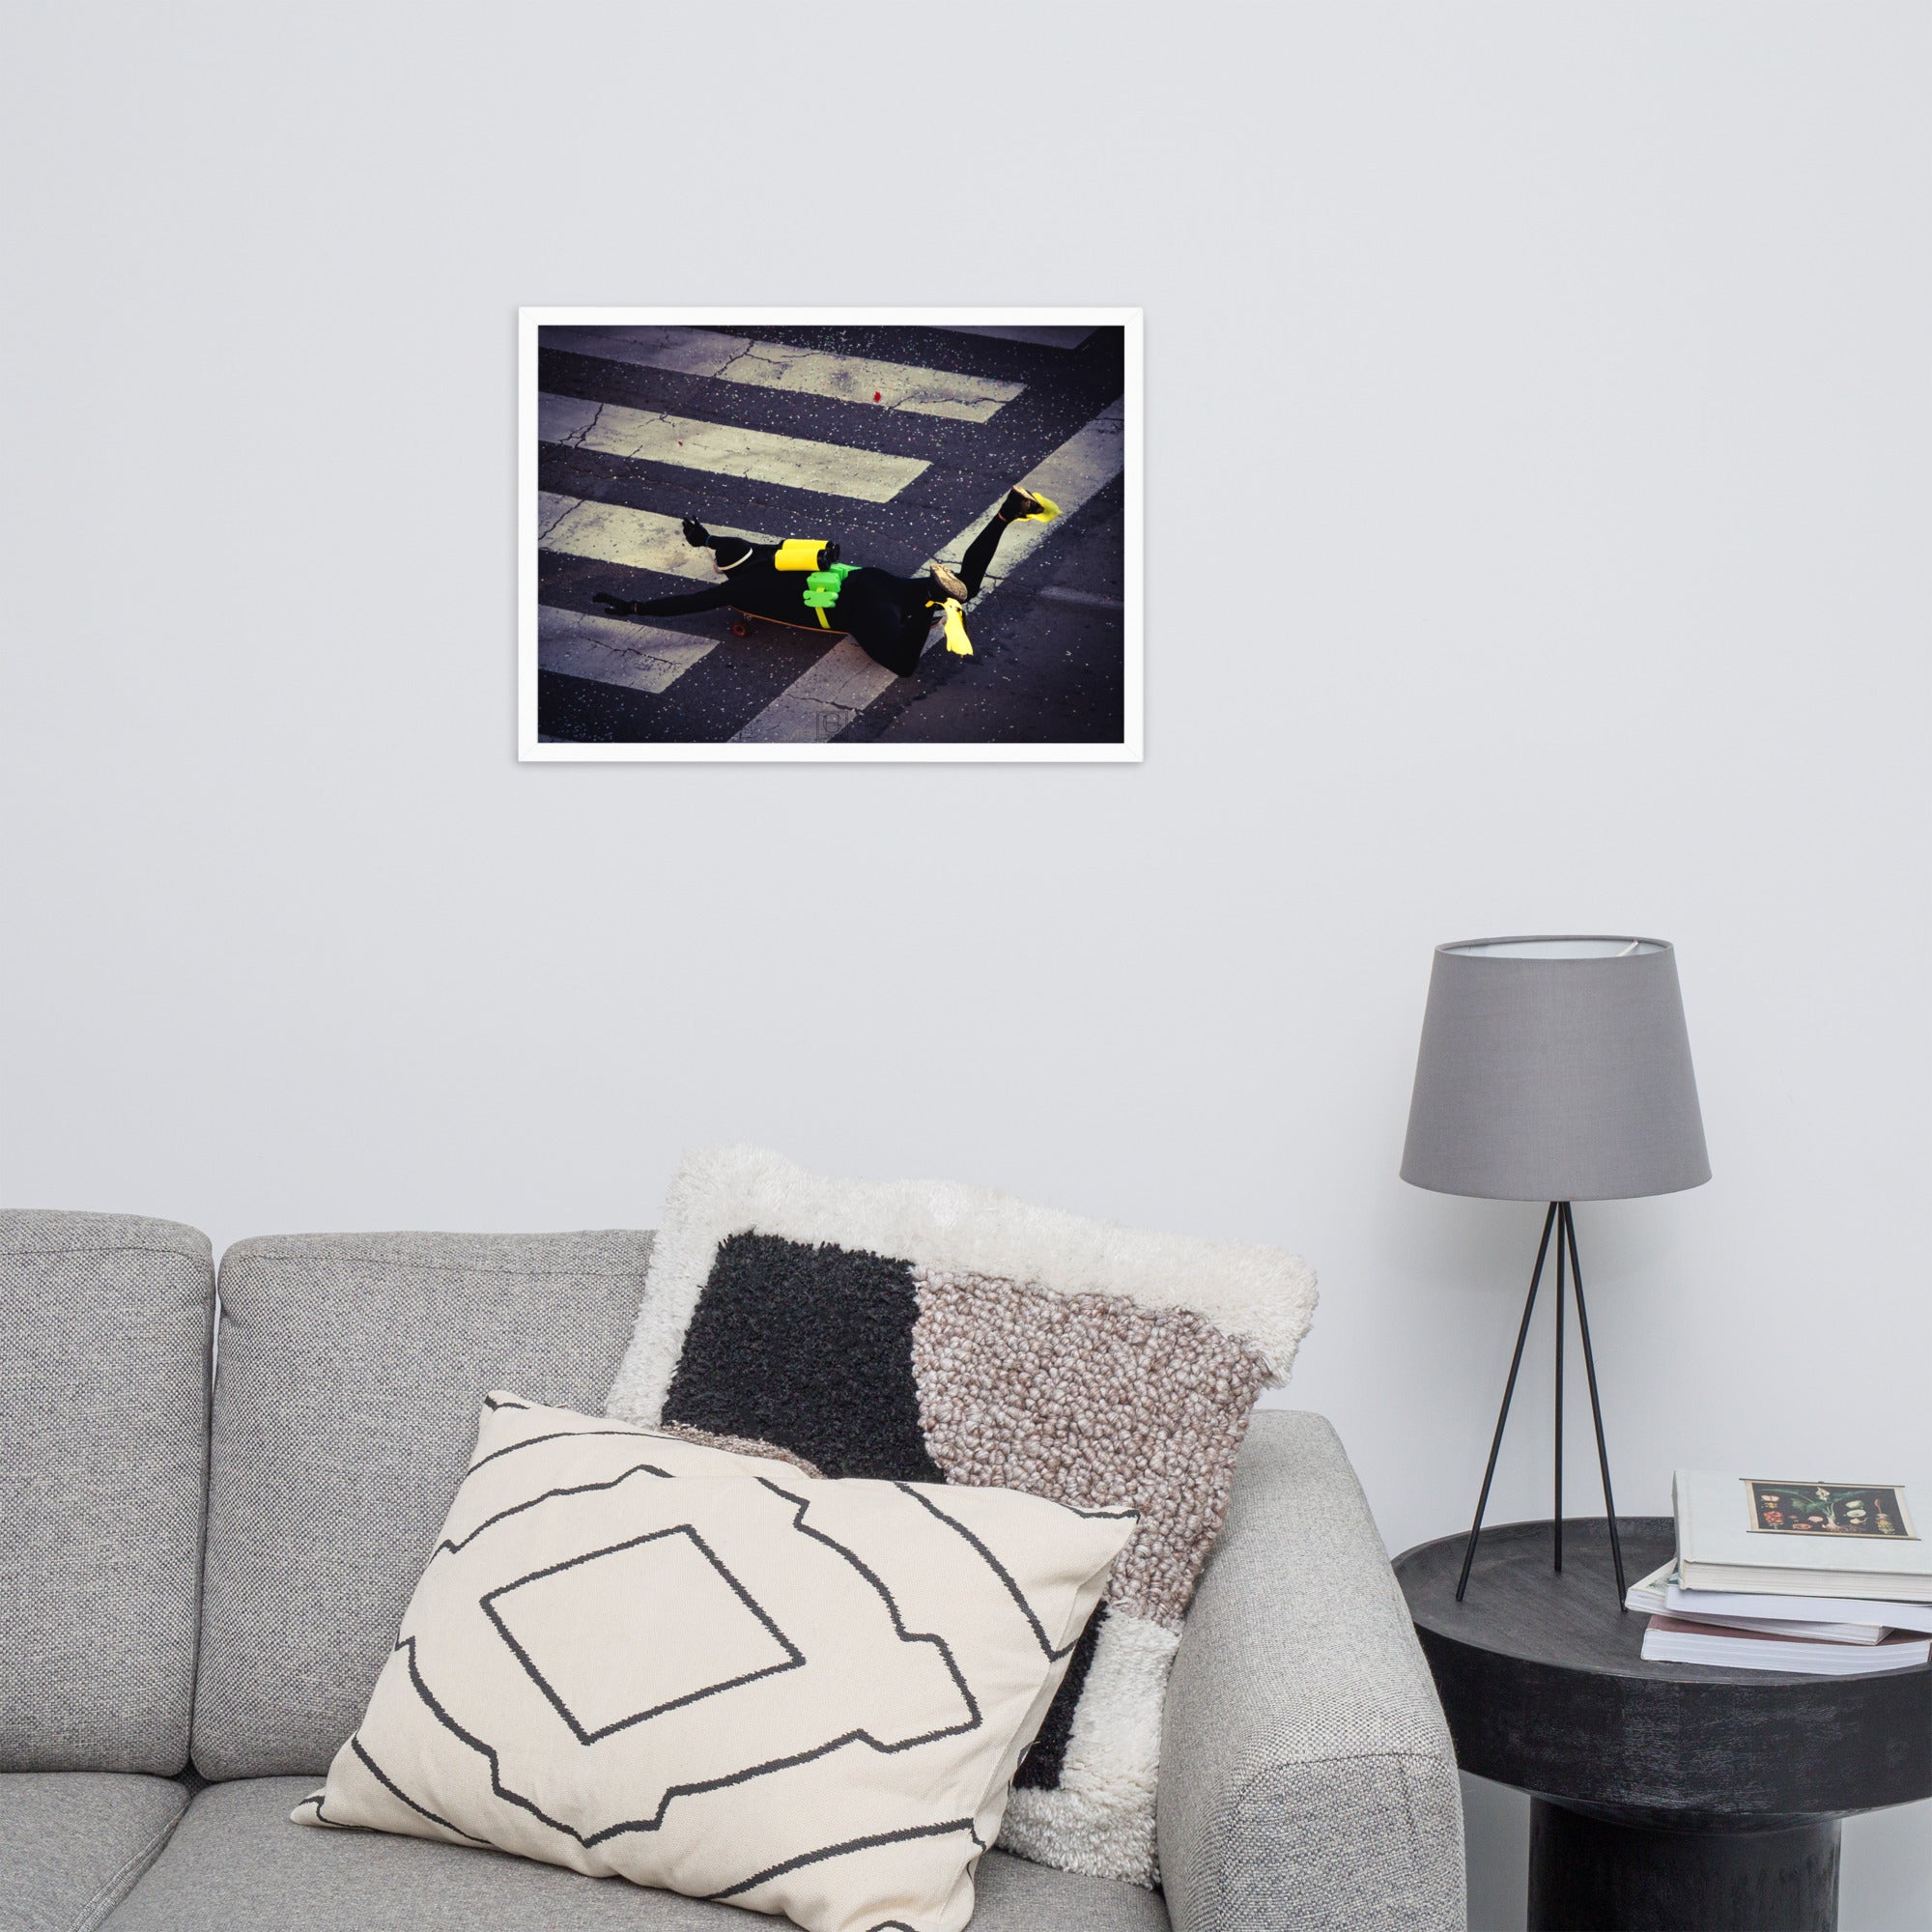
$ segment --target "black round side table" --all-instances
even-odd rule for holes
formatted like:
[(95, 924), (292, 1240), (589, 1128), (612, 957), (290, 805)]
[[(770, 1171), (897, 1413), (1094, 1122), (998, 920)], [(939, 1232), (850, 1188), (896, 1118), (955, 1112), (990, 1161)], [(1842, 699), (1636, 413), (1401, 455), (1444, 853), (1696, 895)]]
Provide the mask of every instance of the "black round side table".
[[(1485, 1528), (1463, 1604), (1454, 1599), (1465, 1537), (1449, 1537), (1410, 1548), (1394, 1563), (1464, 1770), (1533, 1794), (1527, 1923), (1544, 1932), (1833, 1932), (1842, 1815), (1932, 1797), (1932, 1668), (1825, 1677), (1644, 1662), (1638, 1654), (1646, 1617), (1618, 1611), (1605, 1520), (1565, 1520), (1563, 1572), (1554, 1573), (1548, 1521)], [(1618, 1518), (1628, 1577), (1641, 1577), (1673, 1553), (1670, 1519)]]

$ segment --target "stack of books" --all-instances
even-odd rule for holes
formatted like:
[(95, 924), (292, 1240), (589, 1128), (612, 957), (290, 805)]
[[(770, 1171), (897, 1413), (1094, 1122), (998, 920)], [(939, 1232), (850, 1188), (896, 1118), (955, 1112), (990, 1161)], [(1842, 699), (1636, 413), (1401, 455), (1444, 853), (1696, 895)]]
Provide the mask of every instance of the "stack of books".
[(1758, 1479), (1703, 1471), (1678, 1471), (1673, 1483), (1677, 1549), (1671, 1560), (1629, 1588), (1627, 1606), (1651, 1614), (1640, 1652), (1645, 1659), (1800, 1673), (1844, 1675), (1922, 1667), (1932, 1659), (1932, 1554), (1913, 1524), (1909, 1492), (1928, 1486)]

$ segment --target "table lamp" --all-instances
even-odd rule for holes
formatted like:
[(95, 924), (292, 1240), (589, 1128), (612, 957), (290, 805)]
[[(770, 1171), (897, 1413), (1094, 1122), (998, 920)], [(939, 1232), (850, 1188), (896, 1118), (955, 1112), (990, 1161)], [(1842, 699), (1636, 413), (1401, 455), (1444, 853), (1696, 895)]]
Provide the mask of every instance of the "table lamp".
[(1553, 1239), (1556, 1248), (1553, 1541), (1554, 1568), (1562, 1571), (1563, 1383), (1566, 1273), (1574, 1286), (1620, 1607), (1626, 1586), (1572, 1204), (1650, 1196), (1699, 1186), (1710, 1173), (1673, 951), (1666, 941), (1628, 937), (1574, 936), (1488, 939), (1443, 945), (1435, 952), (1401, 1175), (1410, 1183), (1442, 1193), (1549, 1204), (1455, 1597), (1461, 1602), (1467, 1584), (1544, 1267)]

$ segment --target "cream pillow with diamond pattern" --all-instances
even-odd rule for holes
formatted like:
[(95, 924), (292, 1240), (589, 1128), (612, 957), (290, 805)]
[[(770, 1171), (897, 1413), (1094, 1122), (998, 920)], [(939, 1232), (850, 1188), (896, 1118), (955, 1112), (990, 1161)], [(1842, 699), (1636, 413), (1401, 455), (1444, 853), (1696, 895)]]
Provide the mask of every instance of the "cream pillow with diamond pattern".
[(359, 1727), (294, 1818), (301, 1824), (377, 1829), (499, 1850), (787, 1917), (810, 1932), (955, 1932), (971, 1917), (975, 1861), (997, 1834), (1012, 1778), (1136, 1521), (1131, 1509), (1080, 1510), (1004, 1489), (813, 1478), (791, 1464), (494, 1394), (485, 1404), (476, 1451)]

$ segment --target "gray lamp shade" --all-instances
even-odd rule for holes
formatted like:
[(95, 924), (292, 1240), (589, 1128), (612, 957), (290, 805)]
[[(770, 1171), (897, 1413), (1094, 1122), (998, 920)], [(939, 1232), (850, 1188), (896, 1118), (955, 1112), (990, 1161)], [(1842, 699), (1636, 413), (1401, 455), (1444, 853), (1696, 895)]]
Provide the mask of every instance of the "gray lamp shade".
[(1435, 953), (1403, 1163), (1402, 1178), (1423, 1188), (1463, 1195), (1541, 1202), (1622, 1199), (1678, 1191), (1704, 1183), (1710, 1173), (1673, 951), (1662, 940), (1592, 936), (1480, 940), (1441, 946)]

